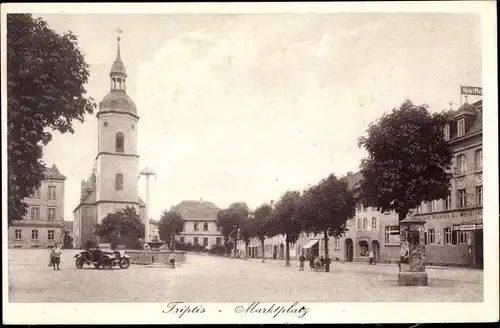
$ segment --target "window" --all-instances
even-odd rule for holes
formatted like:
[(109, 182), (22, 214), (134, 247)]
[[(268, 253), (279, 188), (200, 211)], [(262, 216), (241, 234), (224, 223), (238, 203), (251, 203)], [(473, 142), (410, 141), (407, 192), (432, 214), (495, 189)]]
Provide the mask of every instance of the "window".
[(340, 240), (339, 238), (335, 238), (334, 241), (334, 249), (336, 250), (340, 250)]
[(376, 217), (372, 217), (372, 219), (371, 226), (372, 230), (377, 230), (377, 219)]
[(463, 208), (467, 206), (467, 198), (466, 191), (465, 189), (461, 189), (457, 191), (457, 207), (459, 208)]
[(199, 238), (198, 237), (194, 237), (194, 245), (199, 245)]
[(48, 208), (47, 217), (48, 220), (55, 220), (56, 214), (56, 209), (54, 208)]
[(451, 140), (450, 139), (450, 126), (447, 124), (444, 128), (444, 139), (447, 141)]
[(465, 155), (460, 155), (458, 156), (457, 157), (457, 173), (460, 174), (465, 174), (467, 170), (466, 163), (466, 159)]
[(48, 240), (53, 240), (55, 239), (54, 236), (55, 231), (53, 230), (48, 230)]
[(221, 245), (222, 243), (221, 237), (216, 237), (216, 245)]
[(208, 237), (204, 237), (203, 240), (203, 245), (204, 247), (208, 247)]
[(208, 223), (204, 223), (203, 226), (203, 231), (208, 231)]
[(123, 174), (119, 173), (117, 173), (115, 179), (115, 187), (116, 191), (123, 191)]
[(468, 236), (467, 231), (457, 231), (457, 244), (467, 244), (467, 238)]
[(435, 229), (428, 229), (428, 234), (427, 232), (428, 238), (428, 243), (431, 244), (435, 244)]
[(367, 218), (363, 218), (363, 230), (366, 230), (368, 227), (368, 220)]
[(480, 150), (475, 151), (475, 170), (480, 171), (478, 170), (482, 170), (482, 149), (478, 149)]
[(116, 152), (119, 153), (123, 153), (124, 151), (124, 137), (123, 133), (119, 132), (116, 135)]
[(33, 198), (39, 199), (40, 197), (40, 189), (38, 188), (36, 188), (34, 189)]
[(198, 223), (194, 222), (196, 223), (193, 223), (193, 229), (194, 231), (198, 231)]
[(360, 230), (362, 229), (362, 225), (361, 218), (358, 218), (357, 221), (357, 229)]
[(220, 227), (218, 225), (216, 228), (217, 231), (220, 231)]
[(22, 239), (22, 230), (20, 229), (16, 229), (15, 232), (15, 239), (18, 240)]
[(39, 220), (40, 216), (40, 208), (38, 207), (32, 207), (31, 210), (31, 219), (34, 220)]
[(448, 228), (444, 228), (444, 244), (451, 244), (452, 242), (452, 232), (450, 227), (446, 227)]
[(480, 186), (476, 187), (476, 206), (482, 206), (483, 200), (483, 186)]
[(457, 123), (457, 129), (458, 137), (461, 137), (465, 135), (465, 119), (463, 118), (461, 119), (459, 119)]
[(56, 187), (54, 186), (49, 186), (48, 189), (48, 199), (51, 200), (56, 200)]
[(451, 208), (451, 195), (450, 195), (443, 201), (445, 202), (444, 207), (445, 205), (445, 210), (450, 210)]
[(180, 242), (183, 243), (185, 242), (185, 237), (181, 236), (183, 237), (180, 237)]
[(399, 226), (386, 226), (385, 229), (385, 244), (388, 245), (400, 245), (400, 241)]
[(431, 201), (427, 202), (426, 201), (427, 208), (427, 212), (432, 212), (433, 210), (433, 202)]
[(32, 240), (38, 240), (38, 230), (34, 229), (33, 231), (32, 229)]

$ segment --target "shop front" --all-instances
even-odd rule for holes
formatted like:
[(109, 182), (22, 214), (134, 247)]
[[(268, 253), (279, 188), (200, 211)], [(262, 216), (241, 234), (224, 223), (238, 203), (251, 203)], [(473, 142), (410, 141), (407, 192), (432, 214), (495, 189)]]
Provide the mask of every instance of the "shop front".
[(441, 265), (462, 266), (479, 268), (483, 268), (483, 243), (482, 208), (474, 208), (450, 211), (417, 215), (421, 219), (426, 221), (425, 230), (426, 265)]

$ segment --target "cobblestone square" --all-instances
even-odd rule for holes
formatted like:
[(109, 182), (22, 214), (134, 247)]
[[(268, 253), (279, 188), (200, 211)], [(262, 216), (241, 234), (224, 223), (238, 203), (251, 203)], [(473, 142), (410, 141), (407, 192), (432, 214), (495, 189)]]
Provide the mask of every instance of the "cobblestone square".
[(128, 269), (98, 270), (92, 267), (77, 269), (72, 258), (77, 250), (67, 250), (63, 253), (61, 271), (55, 271), (48, 266), (48, 250), (28, 250), (10, 249), (9, 254), (9, 302), (168, 302), (173, 301), (196, 302), (293, 302), (298, 300), (305, 302), (481, 302), (483, 298), (483, 272), (479, 270), (447, 268), (428, 268), (429, 282), (428, 287), (401, 287), (397, 285), (398, 267), (393, 265), (370, 265), (359, 263), (332, 263), (331, 272), (312, 272), (306, 267), (305, 271), (298, 271), (298, 262), (292, 261), (292, 267), (284, 267), (284, 261), (269, 260), (262, 264), (260, 259), (249, 260), (222, 258), (206, 255), (188, 254), (188, 263), (182, 264), (174, 270), (166, 268), (150, 268), (134, 264)]

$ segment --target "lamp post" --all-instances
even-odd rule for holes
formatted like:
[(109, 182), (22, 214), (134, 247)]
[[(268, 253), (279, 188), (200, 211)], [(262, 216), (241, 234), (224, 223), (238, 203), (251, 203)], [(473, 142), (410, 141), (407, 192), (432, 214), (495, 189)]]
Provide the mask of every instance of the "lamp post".
[(150, 183), (149, 179), (153, 174), (156, 178), (156, 176), (155, 172), (151, 169), (147, 167), (140, 172), (140, 175), (142, 175), (146, 176), (146, 208), (145, 215), (143, 219), (145, 228), (144, 242), (146, 243), (150, 241), (150, 225), (149, 223), (150, 219), (149, 215), (150, 203)]

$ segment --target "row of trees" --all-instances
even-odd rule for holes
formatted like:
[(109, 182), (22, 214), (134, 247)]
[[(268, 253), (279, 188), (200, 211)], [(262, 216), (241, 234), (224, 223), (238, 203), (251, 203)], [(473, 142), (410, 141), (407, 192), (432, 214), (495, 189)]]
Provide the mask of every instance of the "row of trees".
[[(355, 199), (353, 193), (348, 187), (348, 182), (344, 179), (339, 179), (333, 174), (322, 180), (318, 184), (303, 191), (288, 191), (283, 194), (274, 206), (270, 204), (261, 204), (251, 216), (247, 205), (241, 202), (232, 204), (226, 209), (219, 211), (216, 225), (220, 228), (225, 244), (231, 240), (234, 246), (234, 257), (236, 253), (237, 240), (243, 240), (247, 248), (251, 238), (259, 238), (263, 250), (265, 239), (280, 235), (285, 235), (285, 260), (286, 266), (290, 266), (290, 244), (296, 242), (302, 232), (310, 232), (316, 234), (322, 234), (325, 240), (326, 250), (326, 255), (328, 259), (328, 237), (338, 237), (346, 231), (346, 221), (355, 215)], [(329, 270), (329, 263), (327, 263), (327, 270)], [(261, 259), (264, 263), (264, 254)]]

